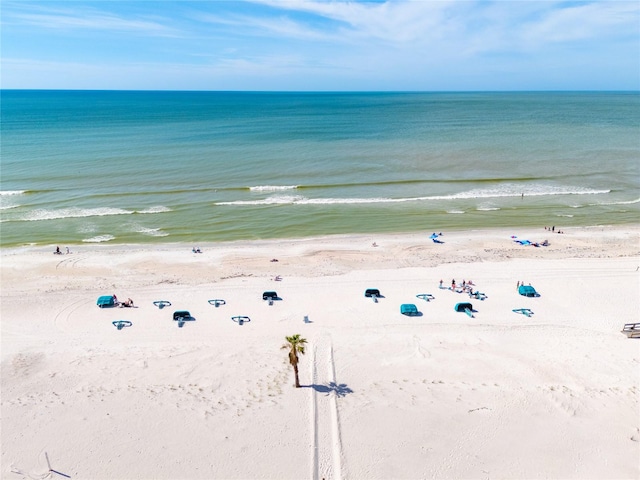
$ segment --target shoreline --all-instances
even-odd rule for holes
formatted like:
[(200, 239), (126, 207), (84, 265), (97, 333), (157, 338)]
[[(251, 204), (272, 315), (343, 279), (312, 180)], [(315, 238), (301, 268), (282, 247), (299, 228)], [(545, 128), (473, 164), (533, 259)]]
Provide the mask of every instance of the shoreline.
[[(174, 241), (146, 243), (127, 243), (91, 242), (59, 244), (64, 256), (67, 245), (71, 250), (71, 254), (79, 249), (87, 250), (93, 248), (104, 250), (124, 251), (128, 250), (132, 251), (160, 249), (182, 249), (189, 247), (212, 248), (242, 246), (267, 246), (271, 244), (292, 243), (299, 243), (357, 241), (364, 244), (368, 241), (384, 240), (414, 242), (422, 241), (426, 242), (430, 240), (431, 231), (423, 230), (419, 232), (350, 233), (293, 237), (194, 242)], [(618, 224), (560, 227), (564, 233), (553, 232), (542, 227), (489, 227), (483, 228), (439, 230), (435, 233), (456, 237), (486, 235), (497, 238), (506, 238), (517, 234), (518, 237), (533, 236), (537, 238), (556, 238), (567, 233), (581, 235), (588, 234), (598, 231), (605, 233), (627, 232), (640, 235), (640, 223), (630, 223), (628, 224)], [(26, 252), (39, 252), (44, 249), (55, 250), (56, 244), (52, 243), (47, 245), (33, 244), (0, 247), (0, 253), (12, 254)]]
[[(533, 228), (444, 231), (439, 245), (428, 237), (432, 234), (354, 235), (198, 244), (203, 253), (191, 253), (192, 244), (136, 245), (92, 245), (58, 256), (48, 247), (1, 249), (2, 287), (2, 477), (18, 479), (47, 474), (49, 467), (75, 478), (109, 479), (310, 478), (500, 478), (635, 479), (640, 473), (636, 460), (640, 452), (640, 375), (640, 342), (620, 334), (623, 325), (638, 318), (640, 277), (640, 225), (627, 226), (566, 228), (564, 235)], [(308, 340), (306, 355), (300, 357), (300, 389), (294, 389), (292, 372), (283, 349), (284, 337), (298, 332)], [(488, 296), (484, 301), (439, 286), (440, 281), (473, 280), (474, 288)], [(132, 297), (136, 308), (97, 308), (98, 295)], [(540, 298), (518, 296), (516, 282), (534, 285)], [(188, 310), (195, 319), (180, 326), (171, 318), (175, 310)], [(415, 303), (422, 316), (401, 316), (400, 304)], [(473, 317), (454, 311), (455, 303), (472, 302)], [(270, 306), (261, 297), (266, 290), (276, 290), (281, 299)], [(365, 288), (379, 288), (383, 296), (376, 302), (363, 296)], [(511, 235), (534, 242), (550, 241), (549, 247), (522, 246)], [(231, 320), (234, 315), (247, 315), (251, 320), (241, 326)], [(131, 328), (115, 329), (117, 320), (132, 321)], [(173, 305), (161, 310), (152, 303), (168, 299)], [(529, 317), (512, 311), (527, 307), (535, 313)], [(416, 298), (422, 292), (434, 295), (432, 302)], [(208, 302), (216, 297), (226, 301), (217, 308)]]

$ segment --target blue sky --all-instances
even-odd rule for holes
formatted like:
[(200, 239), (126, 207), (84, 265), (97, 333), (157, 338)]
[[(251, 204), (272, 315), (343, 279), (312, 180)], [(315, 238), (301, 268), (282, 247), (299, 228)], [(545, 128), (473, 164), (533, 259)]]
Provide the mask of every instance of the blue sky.
[(362, 91), (523, 90), (640, 90), (640, 2), (612, 0), (588, 2), (542, 1), (400, 1), (257, 0), (253, 1), (54, 1), (2, 0), (1, 88), (76, 89)]

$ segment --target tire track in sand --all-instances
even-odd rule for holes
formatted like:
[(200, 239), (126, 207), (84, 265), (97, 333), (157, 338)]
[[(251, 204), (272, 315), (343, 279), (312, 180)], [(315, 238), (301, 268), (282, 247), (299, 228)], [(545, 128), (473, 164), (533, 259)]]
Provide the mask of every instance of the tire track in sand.
[(335, 368), (332, 345), (330, 337), (322, 336), (313, 347), (311, 398), (311, 414), (313, 446), (313, 453), (311, 479), (319, 480), (341, 479), (343, 474), (343, 456), (341, 440), (339, 415), (337, 403), (338, 394), (336, 390)]

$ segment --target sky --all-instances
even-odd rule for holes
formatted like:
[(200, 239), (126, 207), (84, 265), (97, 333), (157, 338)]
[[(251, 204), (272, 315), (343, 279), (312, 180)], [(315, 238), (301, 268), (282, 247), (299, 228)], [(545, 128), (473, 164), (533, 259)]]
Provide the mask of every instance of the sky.
[(317, 0), (179, 1), (148, 0), (58, 1), (1, 0), (0, 87), (7, 89), (217, 90), (282, 91), (500, 91), (539, 90), (640, 90), (640, 1), (595, 1), (501, 1), (449, 0), (427, 1), (384, 0), (361, 1)]

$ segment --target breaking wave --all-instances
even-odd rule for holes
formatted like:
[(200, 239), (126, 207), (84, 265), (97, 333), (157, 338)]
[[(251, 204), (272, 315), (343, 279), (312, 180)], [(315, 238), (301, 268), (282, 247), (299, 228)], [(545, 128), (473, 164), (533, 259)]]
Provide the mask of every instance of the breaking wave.
[(112, 240), (115, 239), (115, 236), (108, 234), (104, 234), (106, 235), (100, 235), (85, 239), (82, 240), (82, 242), (89, 243), (98, 243), (107, 242)]
[(299, 187), (296, 185), (287, 185), (283, 186), (271, 185), (266, 185), (262, 186), (258, 186), (248, 187), (250, 191), (261, 192), (280, 191), (297, 189)]
[(11, 221), (30, 221), (53, 220), (72, 218), (98, 217), (103, 216), (141, 214), (151, 214), (168, 212), (172, 209), (162, 206), (157, 206), (138, 211), (134, 210), (128, 210), (120, 208), (105, 207), (89, 208), (79, 208), (75, 207), (58, 209), (36, 209), (26, 213), (18, 218), (11, 219)]
[(257, 205), (308, 205), (349, 204), (399, 203), (406, 202), (471, 199), (479, 199), (532, 196), (575, 195), (593, 195), (610, 193), (611, 190), (600, 190), (576, 187), (529, 187), (525, 189), (512, 186), (504, 186), (490, 189), (476, 189), (455, 194), (417, 197), (391, 198), (384, 197), (360, 198), (309, 198), (298, 195), (276, 195), (262, 199), (215, 202), (215, 205), (234, 205), (238, 206)]

